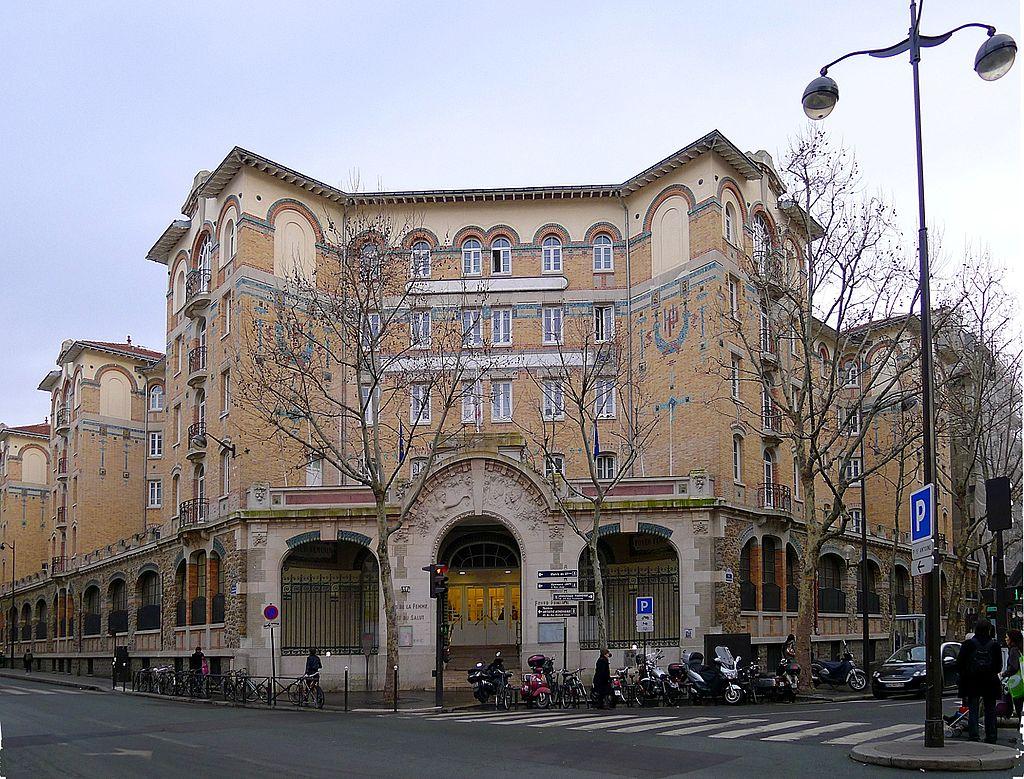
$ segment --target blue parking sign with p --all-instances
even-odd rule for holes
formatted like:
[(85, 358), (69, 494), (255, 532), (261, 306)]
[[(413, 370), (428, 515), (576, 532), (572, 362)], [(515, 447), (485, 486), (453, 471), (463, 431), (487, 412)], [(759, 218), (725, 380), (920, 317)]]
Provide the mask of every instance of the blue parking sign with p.
[(911, 541), (915, 542), (929, 538), (933, 535), (934, 507), (934, 484), (929, 484), (911, 493), (911, 514), (910, 518), (911, 530)]
[(639, 597), (636, 597), (636, 615), (647, 614), (653, 614), (654, 610), (654, 600), (652, 596), (643, 596)]

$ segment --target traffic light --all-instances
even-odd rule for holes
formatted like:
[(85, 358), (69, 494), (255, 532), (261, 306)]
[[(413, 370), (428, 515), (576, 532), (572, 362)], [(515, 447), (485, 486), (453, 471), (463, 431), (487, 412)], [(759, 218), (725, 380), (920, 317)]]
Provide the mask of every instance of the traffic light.
[(447, 594), (448, 588), (447, 566), (442, 564), (433, 564), (422, 568), (430, 574), (430, 598), (436, 598), (444, 597)]

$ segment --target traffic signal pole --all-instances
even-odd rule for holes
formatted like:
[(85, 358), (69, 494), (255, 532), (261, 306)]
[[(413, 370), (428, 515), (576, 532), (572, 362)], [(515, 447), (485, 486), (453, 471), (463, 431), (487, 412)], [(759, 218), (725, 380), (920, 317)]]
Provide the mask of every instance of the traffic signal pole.
[(443, 685), (444, 663), (444, 605), (445, 599), (444, 595), (439, 595), (436, 599), (436, 626), (437, 624), (435, 647), (435, 706), (439, 709), (443, 707)]

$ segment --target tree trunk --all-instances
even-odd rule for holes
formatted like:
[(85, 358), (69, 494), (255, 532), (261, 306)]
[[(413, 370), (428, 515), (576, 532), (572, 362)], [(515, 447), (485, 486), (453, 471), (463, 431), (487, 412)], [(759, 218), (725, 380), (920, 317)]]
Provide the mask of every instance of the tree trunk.
[(608, 641), (604, 592), (603, 574), (598, 555), (598, 535), (597, 530), (600, 513), (599, 508), (595, 512), (595, 519), (594, 530), (588, 540), (588, 547), (594, 578), (595, 607), (597, 623), (599, 649), (603, 650), (608, 649)]
[(795, 630), (797, 661), (801, 669), (800, 690), (807, 690), (811, 688), (811, 679), (812, 635), (814, 634), (817, 593), (815, 587), (818, 562), (822, 542), (819, 537), (820, 530), (815, 515), (815, 496), (813, 479), (804, 480), (804, 515), (806, 532), (799, 587), (799, 598), (796, 630)]
[(399, 664), (397, 616), (392, 569), (389, 554), (389, 537), (387, 523), (387, 510), (384, 500), (378, 496), (377, 501), (377, 514), (378, 534), (377, 553), (381, 584), (383, 594), (385, 614), (385, 641), (386, 645), (385, 692), (390, 695), (394, 693), (394, 670)]

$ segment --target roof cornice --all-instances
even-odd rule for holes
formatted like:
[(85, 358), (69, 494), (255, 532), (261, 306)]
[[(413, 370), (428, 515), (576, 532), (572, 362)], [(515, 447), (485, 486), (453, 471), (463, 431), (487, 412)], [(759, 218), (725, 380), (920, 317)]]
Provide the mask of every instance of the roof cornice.
[(191, 226), (191, 220), (174, 220), (164, 231), (147, 253), (146, 259), (166, 265), (168, 264), (170, 254), (178, 243), (188, 232)]

